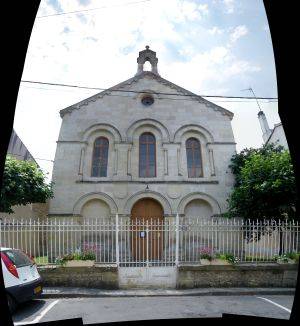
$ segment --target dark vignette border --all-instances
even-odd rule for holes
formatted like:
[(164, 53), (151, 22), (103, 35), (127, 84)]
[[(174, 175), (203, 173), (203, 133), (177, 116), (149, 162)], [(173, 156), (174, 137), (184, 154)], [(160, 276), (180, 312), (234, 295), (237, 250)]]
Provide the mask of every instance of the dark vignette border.
[[(270, 28), (276, 67), (278, 95), (278, 109), (289, 147), (295, 171), (298, 196), (296, 206), (296, 210), (299, 220), (300, 202), (300, 150), (299, 141), (300, 137), (297, 132), (299, 128), (299, 121), (297, 118), (297, 94), (299, 94), (299, 84), (295, 78), (299, 72), (299, 52), (296, 48), (297, 40), (300, 35), (296, 32), (299, 28), (299, 17), (295, 16), (299, 14), (297, 2), (291, 2), (264, 0), (264, 4)], [(295, 296), (290, 319), (293, 320), (300, 320), (300, 285), (299, 266), (298, 268), (298, 276)]]

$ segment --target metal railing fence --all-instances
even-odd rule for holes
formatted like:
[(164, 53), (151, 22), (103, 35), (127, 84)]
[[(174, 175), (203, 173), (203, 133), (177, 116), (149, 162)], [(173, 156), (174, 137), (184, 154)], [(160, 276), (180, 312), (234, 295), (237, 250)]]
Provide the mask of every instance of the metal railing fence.
[(115, 218), (48, 218), (44, 220), (40, 220), (5, 218), (0, 221), (0, 247), (18, 248), (35, 257), (37, 264), (55, 264), (57, 258), (71, 253), (94, 252), (96, 263), (109, 264), (116, 264), (120, 266), (165, 266), (183, 264), (199, 264), (202, 258), (228, 254), (232, 255), (242, 262), (273, 261), (276, 255), (281, 255), (291, 253), (300, 253), (299, 221), (278, 220), (252, 221), (248, 220), (216, 218), (211, 219), (171, 217), (165, 218), (139, 219), (119, 218), (117, 214)]

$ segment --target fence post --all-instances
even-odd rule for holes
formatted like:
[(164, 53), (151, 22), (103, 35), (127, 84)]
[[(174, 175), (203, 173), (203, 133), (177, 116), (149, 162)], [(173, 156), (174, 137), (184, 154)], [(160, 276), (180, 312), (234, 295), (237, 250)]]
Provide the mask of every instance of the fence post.
[(119, 223), (118, 214), (116, 214), (116, 230), (115, 239), (116, 255), (116, 263), (119, 268)]
[(175, 263), (177, 267), (179, 263), (179, 215), (177, 212), (176, 217), (175, 226), (176, 238), (175, 245), (176, 243), (175, 252)]
[[(146, 266), (149, 267), (149, 229), (148, 220), (146, 220)], [(144, 259), (144, 246), (143, 248), (143, 261)], [(151, 225), (153, 231), (153, 223), (149, 224)], [(150, 245), (152, 246), (152, 242)], [(151, 221), (152, 223), (152, 220)]]

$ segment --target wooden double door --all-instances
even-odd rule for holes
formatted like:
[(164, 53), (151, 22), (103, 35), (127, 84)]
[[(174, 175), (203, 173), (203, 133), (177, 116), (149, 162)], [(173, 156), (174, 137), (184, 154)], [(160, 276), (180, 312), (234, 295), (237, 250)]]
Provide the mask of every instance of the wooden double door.
[(131, 248), (132, 256), (135, 261), (157, 261), (162, 260), (164, 235), (163, 214), (163, 207), (156, 201), (149, 198), (139, 200), (133, 207), (131, 214), (131, 226), (132, 230), (131, 235)]

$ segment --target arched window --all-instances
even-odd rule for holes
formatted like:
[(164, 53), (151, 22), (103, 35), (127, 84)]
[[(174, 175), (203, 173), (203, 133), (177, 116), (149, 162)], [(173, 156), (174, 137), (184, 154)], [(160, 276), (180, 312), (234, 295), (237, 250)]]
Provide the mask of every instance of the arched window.
[(144, 133), (140, 136), (139, 141), (139, 176), (142, 177), (156, 177), (156, 143), (154, 135), (150, 133)]
[(186, 140), (186, 147), (187, 159), (188, 177), (191, 178), (203, 177), (202, 165), (201, 152), (200, 143), (198, 139), (194, 138), (190, 138)]
[(107, 172), (108, 152), (109, 142), (107, 138), (103, 137), (100, 137), (95, 140), (94, 144), (92, 162), (92, 174), (91, 172), (92, 177), (105, 177), (107, 176)]

